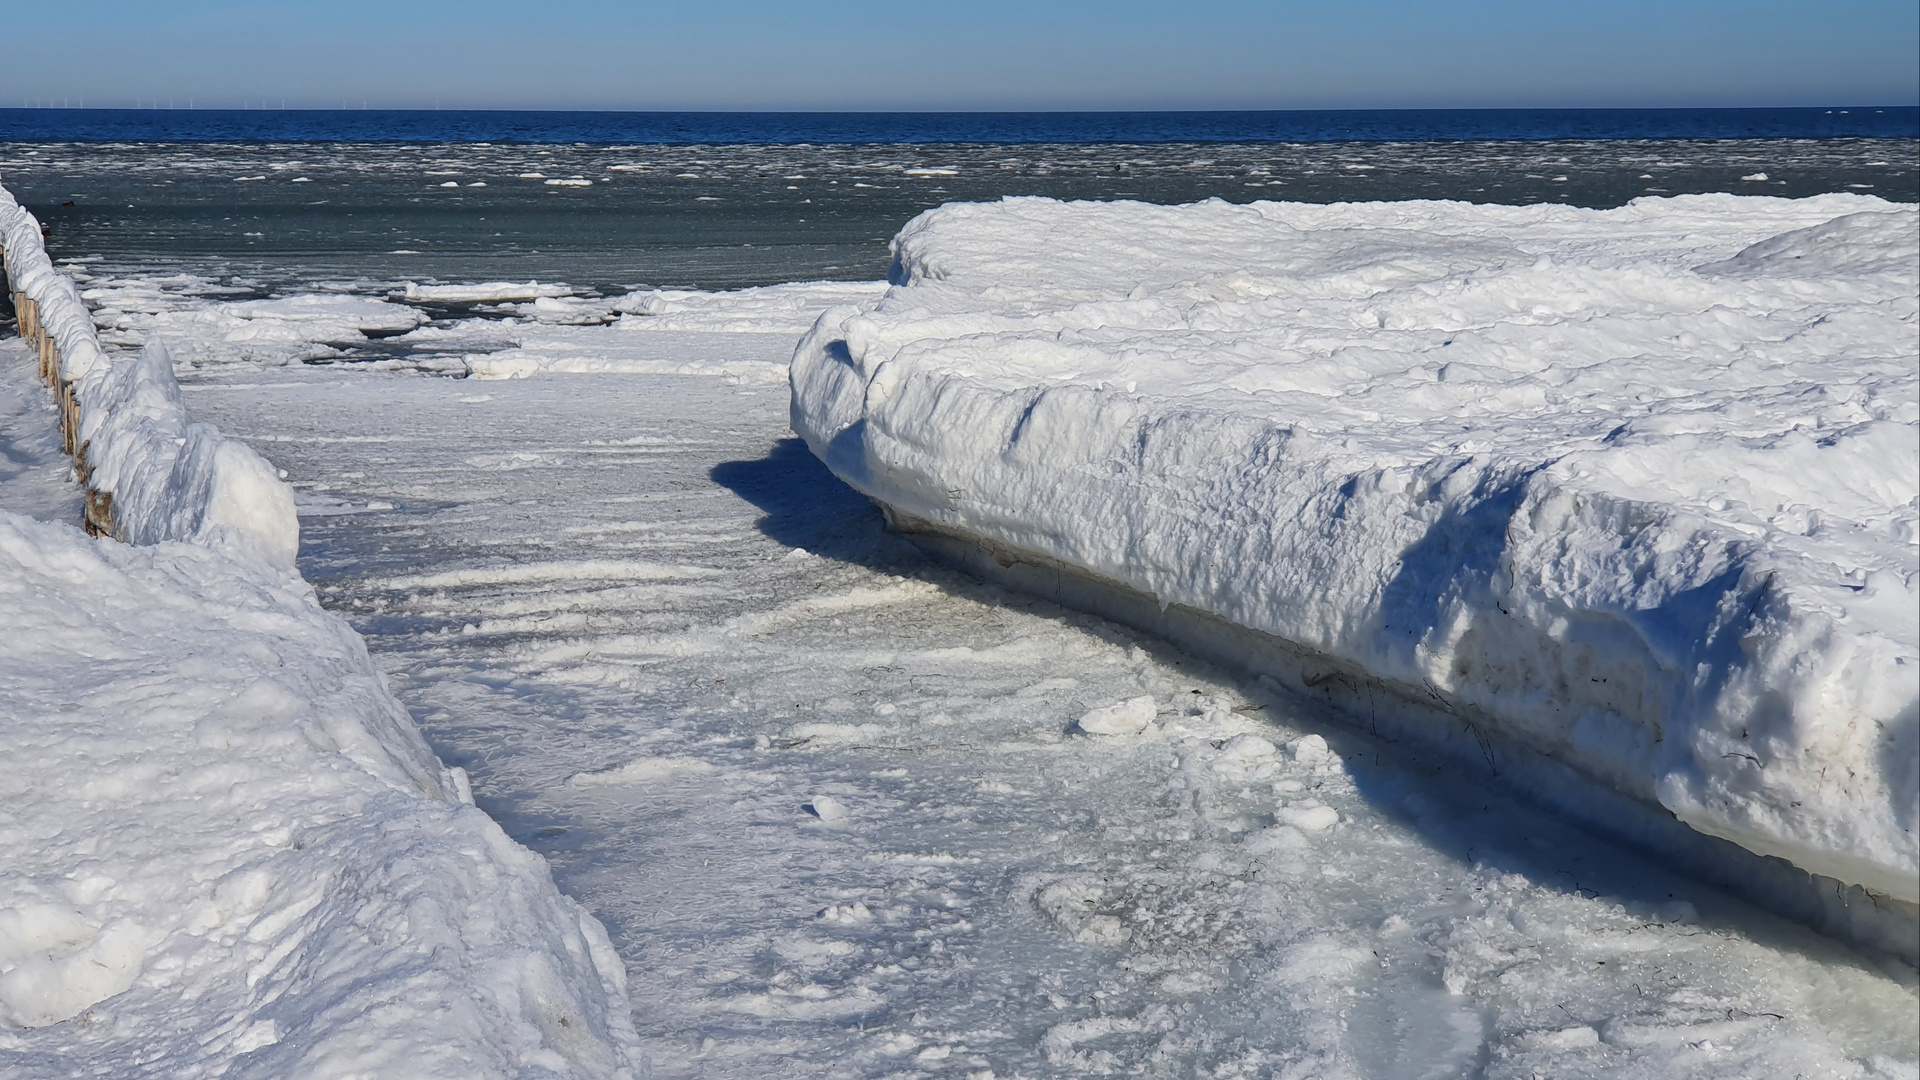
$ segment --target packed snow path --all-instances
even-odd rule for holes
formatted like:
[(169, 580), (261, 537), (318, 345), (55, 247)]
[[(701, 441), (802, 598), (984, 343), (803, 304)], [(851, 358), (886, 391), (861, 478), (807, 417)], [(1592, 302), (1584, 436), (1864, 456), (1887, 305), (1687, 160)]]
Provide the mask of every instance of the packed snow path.
[[(445, 763), (469, 769), (478, 803), (552, 863), (558, 882), (604, 922), (628, 966), (636, 1021), (655, 1077), (1200, 1075), (1297, 1077), (1914, 1075), (1914, 972), (1859, 956), (1502, 799), (1396, 767), (1392, 749), (1098, 620), (1008, 596), (928, 564), (883, 532), (876, 511), (832, 478), (787, 431), (786, 389), (680, 376), (572, 376), (490, 384), (336, 368), (238, 372), (187, 384), (188, 407), (288, 469), (303, 498), (303, 572), (360, 631)], [(1075, 723), (1090, 711), (1151, 695), (1155, 720), (1136, 735), (1081, 734)], [(1122, 708), (1087, 721), (1092, 728), (1129, 728)]]

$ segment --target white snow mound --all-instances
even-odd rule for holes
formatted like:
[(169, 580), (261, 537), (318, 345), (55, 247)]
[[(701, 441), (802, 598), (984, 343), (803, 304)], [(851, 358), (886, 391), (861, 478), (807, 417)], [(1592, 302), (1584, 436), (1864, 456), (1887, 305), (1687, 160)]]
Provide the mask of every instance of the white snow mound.
[(622, 965), (597, 921), (557, 891), (542, 859), (513, 842), (466, 798), (464, 775), (440, 767), (349, 627), (324, 611), (299, 576), (194, 543), (134, 547), (0, 512), (0, 605), (9, 622), (0, 650), (0, 852), (0, 1070), (11, 1076), (343, 1076), (612, 1078), (631, 1075), (635, 1054)]
[(1061, 562), (1158, 598), (1285, 639), (1572, 767), (1602, 787), (1662, 806), (1696, 829), (1902, 901), (1919, 900), (1920, 566), (1920, 358), (1916, 358), (1920, 215), (1869, 196), (1834, 195), (1800, 200), (1720, 195), (1641, 200), (1612, 211), (1431, 202), (1158, 206), (1021, 200), (942, 207), (914, 218), (894, 241), (893, 288), (880, 301), (828, 310), (795, 351), (793, 425), (836, 474), (908, 520)]

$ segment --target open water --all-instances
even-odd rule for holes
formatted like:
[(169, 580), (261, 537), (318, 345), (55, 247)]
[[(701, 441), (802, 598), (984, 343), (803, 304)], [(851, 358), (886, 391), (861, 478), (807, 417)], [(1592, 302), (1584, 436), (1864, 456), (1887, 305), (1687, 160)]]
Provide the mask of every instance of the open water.
[(87, 260), (112, 273), (180, 273), (259, 293), (324, 283), (552, 279), (603, 290), (643, 285), (725, 288), (807, 279), (876, 279), (885, 273), (888, 239), (914, 214), (943, 202), (1020, 195), (1153, 201), (1446, 199), (1610, 207), (1644, 196), (1723, 191), (1791, 197), (1852, 190), (1913, 202), (1920, 179), (1920, 109), (1887, 109), (1440, 111), (1231, 113), (965, 114), (711, 114), (88, 110), (0, 110), (0, 180), (41, 218), (56, 257)]

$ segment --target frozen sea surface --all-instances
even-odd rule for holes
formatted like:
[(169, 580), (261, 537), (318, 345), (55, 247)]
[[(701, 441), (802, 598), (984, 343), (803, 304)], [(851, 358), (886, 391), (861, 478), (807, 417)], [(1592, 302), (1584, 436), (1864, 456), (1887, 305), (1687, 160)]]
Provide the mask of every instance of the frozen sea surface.
[(487, 383), (354, 368), (241, 368), (189, 379), (188, 407), (288, 469), (303, 501), (303, 572), (360, 631), (444, 762), (469, 769), (478, 803), (552, 863), (559, 884), (604, 922), (628, 967), (635, 1015), (655, 1076), (1913, 1076), (1920, 1051), (1913, 970), (1867, 959), (1497, 796), (1400, 766), (1391, 747), (1104, 622), (1010, 596), (930, 565), (882, 530), (878, 515), (789, 437), (785, 387), (668, 375), (585, 375)]
[(84, 258), (97, 268), (201, 275), (250, 297), (318, 283), (555, 279), (606, 290), (638, 284), (715, 289), (817, 279), (876, 280), (886, 273), (888, 240), (915, 214), (943, 203), (1023, 195), (1178, 204), (1216, 197), (1238, 203), (1272, 198), (1317, 203), (1411, 199), (1612, 207), (1645, 195), (1721, 192), (1791, 196), (1853, 191), (1913, 202), (1920, 173), (1920, 142), (1909, 138), (1601, 139), (1351, 142), (710, 145), (231, 143), (0, 143), (0, 178), (51, 231), (48, 247), (56, 259)]

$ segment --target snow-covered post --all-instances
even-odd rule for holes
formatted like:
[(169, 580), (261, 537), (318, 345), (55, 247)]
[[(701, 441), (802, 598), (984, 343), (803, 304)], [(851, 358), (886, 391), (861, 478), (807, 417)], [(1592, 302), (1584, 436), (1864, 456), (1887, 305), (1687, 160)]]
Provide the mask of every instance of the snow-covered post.
[(155, 343), (133, 357), (108, 357), (98, 340), (90, 313), (71, 280), (52, 267), (38, 222), (0, 185), (0, 251), (16, 301), (19, 331), (37, 348), (41, 377), (56, 395), (64, 444), (87, 496), (83, 524), (89, 533), (144, 544), (168, 540), (235, 542), (270, 564), (291, 568), (298, 544), (298, 522), (291, 491), (270, 464), (242, 443), (227, 439), (209, 426), (189, 423), (165, 348)]

